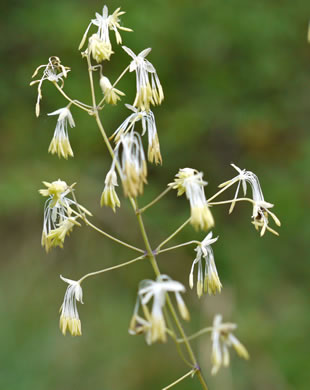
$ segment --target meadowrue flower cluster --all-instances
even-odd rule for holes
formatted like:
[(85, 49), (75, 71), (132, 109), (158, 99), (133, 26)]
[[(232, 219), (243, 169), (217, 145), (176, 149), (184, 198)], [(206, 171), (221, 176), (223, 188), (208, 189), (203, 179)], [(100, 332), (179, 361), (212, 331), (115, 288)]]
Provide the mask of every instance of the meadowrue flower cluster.
[[(101, 14), (97, 13), (95, 18), (90, 21), (78, 49), (85, 48), (81, 55), (87, 62), (92, 100), (89, 104), (70, 98), (64, 90), (64, 83), (71, 68), (63, 65), (58, 57), (50, 57), (47, 64), (37, 67), (33, 77), (43, 70), (42, 77), (30, 83), (39, 85), (35, 111), (39, 117), (43, 81), (52, 82), (67, 104), (47, 115), (57, 117), (56, 127), (47, 152), (66, 159), (74, 155), (69, 139), (69, 128), (76, 127), (71, 110), (80, 109), (95, 119), (111, 158), (111, 164), (105, 172), (100, 205), (110, 207), (114, 212), (121, 207), (121, 194), (116, 193), (120, 183), (124, 197), (129, 199), (135, 214), (145, 247), (139, 248), (107, 233), (88, 219), (93, 215), (77, 201), (75, 194), (75, 183), (71, 185), (60, 179), (51, 182), (43, 181), (45, 188), (38, 191), (46, 199), (44, 207), (43, 228), (41, 242), (47, 253), (54, 247), (63, 248), (66, 238), (76, 226), (80, 227), (83, 223), (113, 241), (139, 253), (138, 257), (85, 275), (77, 281), (61, 277), (68, 285), (60, 311), (60, 329), (64, 335), (68, 332), (73, 336), (82, 336), (82, 328), (76, 303), (83, 303), (82, 283), (87, 279), (141, 261), (149, 260), (156, 276), (155, 280), (146, 279), (139, 283), (136, 303), (128, 332), (133, 335), (143, 334), (147, 344), (166, 342), (169, 336), (178, 344), (184, 343), (189, 356), (184, 359), (191, 362), (192, 369), (179, 380), (189, 376), (197, 376), (203, 388), (207, 387), (189, 340), (207, 332), (211, 334), (212, 349), (211, 360), (212, 366), (211, 373), (216, 374), (222, 366), (228, 366), (230, 361), (229, 348), (233, 347), (239, 356), (245, 359), (250, 358), (247, 350), (233, 334), (237, 326), (232, 323), (222, 323), (222, 315), (216, 315), (212, 326), (204, 328), (191, 336), (187, 337), (181, 324), (181, 319), (189, 321), (191, 316), (183, 298), (186, 291), (185, 286), (171, 277), (161, 273), (157, 260), (161, 253), (188, 245), (195, 245), (192, 265), (179, 263), (177, 268), (184, 271), (186, 278), (188, 271), (189, 286), (192, 290), (195, 285), (198, 297), (220, 293), (223, 287), (216, 265), (213, 244), (223, 245), (218, 236), (213, 236), (215, 226), (214, 209), (217, 205), (230, 204), (230, 214), (238, 201), (250, 202), (253, 208), (251, 221), (262, 237), (266, 231), (279, 235), (269, 224), (270, 219), (279, 227), (281, 222), (271, 210), (273, 204), (265, 201), (259, 180), (253, 172), (231, 165), (239, 174), (219, 186), (220, 190), (212, 196), (206, 197), (205, 188), (208, 184), (204, 179), (204, 173), (199, 170), (187, 167), (179, 170), (163, 192), (142, 208), (138, 207), (137, 198), (143, 195), (145, 186), (148, 182), (148, 163), (161, 165), (163, 160), (161, 154), (158, 131), (154, 113), (150, 107), (160, 105), (164, 99), (164, 92), (155, 67), (147, 58), (152, 48), (143, 49), (137, 56), (127, 45), (121, 47), (132, 59), (114, 83), (103, 72), (102, 62), (111, 60), (113, 49), (110, 32), (114, 33), (117, 45), (122, 44), (120, 31), (131, 32), (131, 28), (123, 27), (120, 17), (125, 13), (118, 8), (111, 15), (105, 5)], [(153, 250), (144, 225), (142, 214), (167, 194), (176, 190), (178, 198), (184, 194), (189, 203), (189, 218)], [(116, 129), (106, 133), (102, 124), (101, 111), (109, 105), (115, 105), (125, 98), (125, 93), (116, 87), (125, 74), (135, 72), (135, 97), (132, 104), (125, 103), (127, 113), (125, 118)], [(166, 248), (162, 248), (189, 223), (197, 231), (207, 232), (202, 241), (194, 240)], [(233, 200), (213, 201), (236, 183), (236, 189)], [(101, 101), (96, 100), (95, 88), (102, 91)], [(246, 198), (247, 186), (251, 187), (252, 197)], [(241, 186), (245, 197), (239, 197)], [(217, 265), (222, 260), (217, 257)]]

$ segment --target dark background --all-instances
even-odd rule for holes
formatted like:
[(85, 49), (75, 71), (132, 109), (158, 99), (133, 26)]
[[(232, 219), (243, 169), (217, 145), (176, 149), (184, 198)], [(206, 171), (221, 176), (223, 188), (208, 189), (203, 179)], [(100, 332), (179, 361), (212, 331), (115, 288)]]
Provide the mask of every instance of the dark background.
[[(137, 53), (147, 47), (154, 48), (148, 58), (156, 67), (165, 92), (165, 100), (162, 106), (154, 109), (164, 162), (162, 167), (149, 167), (149, 183), (139, 204), (145, 204), (165, 188), (179, 168), (190, 167), (203, 171), (208, 182), (207, 195), (214, 194), (218, 184), (234, 176), (231, 162), (255, 172), (260, 179), (266, 200), (275, 204), (274, 210), (282, 222), (279, 239), (269, 233), (261, 239), (250, 222), (251, 208), (249, 204), (238, 204), (233, 214), (228, 216), (228, 206), (213, 208), (216, 225), (213, 232), (221, 238), (214, 246), (216, 264), (224, 287), (221, 295), (198, 299), (195, 292), (188, 291), (185, 298), (192, 314), (192, 322), (185, 327), (188, 334), (210, 324), (215, 313), (221, 312), (225, 320), (238, 323), (237, 335), (248, 348), (251, 358), (249, 362), (240, 361), (232, 352), (231, 368), (221, 370), (215, 378), (210, 377), (210, 342), (208, 334), (193, 343), (211, 389), (305, 390), (309, 388), (309, 269), (307, 257), (310, 228), (308, 215), (310, 146), (309, 127), (310, 97), (310, 48), (306, 40), (310, 6), (305, 1), (269, 0), (250, 2), (245, 0), (219, 1), (160, 0), (154, 1), (133, 0), (107, 3), (111, 12), (120, 5), (127, 13), (122, 17), (123, 25), (134, 29), (134, 33), (122, 33), (124, 43)], [(131, 337), (127, 331), (135, 300), (137, 285), (142, 278), (154, 278), (148, 262), (138, 264), (88, 280), (84, 285), (84, 306), (78, 305), (84, 336), (79, 338), (63, 337), (58, 328), (58, 309), (62, 301), (66, 286), (59, 278), (59, 273), (75, 280), (88, 272), (126, 261), (136, 256), (85, 227), (75, 229), (63, 250), (56, 248), (47, 256), (40, 244), (44, 200), (38, 193), (42, 180), (51, 181), (61, 178), (69, 183), (76, 182), (78, 200), (94, 213), (93, 221), (110, 233), (138, 246), (142, 245), (135, 219), (127, 201), (121, 196), (122, 208), (115, 215), (108, 208), (100, 209), (99, 201), (110, 159), (92, 117), (72, 108), (77, 127), (70, 131), (70, 141), (76, 157), (66, 161), (46, 153), (57, 119), (46, 114), (64, 106), (65, 102), (48, 83), (44, 84), (40, 119), (35, 118), (36, 87), (28, 87), (33, 70), (53, 55), (59, 56), (64, 64), (72, 68), (65, 86), (66, 93), (75, 98), (90, 102), (86, 65), (77, 48), (90, 19), (102, 9), (103, 2), (82, 0), (20, 1), (1, 1), (1, 30), (0, 125), (2, 137), (0, 145), (1, 178), (0, 183), (1, 245), (0, 300), (0, 388), (13, 390), (124, 389), (160, 389), (185, 373), (187, 369), (179, 358), (173, 344), (146, 346), (143, 336)], [(154, 247), (189, 216), (188, 202), (170, 193), (162, 202), (145, 214), (145, 223)], [(188, 274), (195, 255), (192, 246), (159, 256), (161, 270), (188, 286)], [(110, 135), (129, 114), (122, 104), (133, 102), (135, 77), (129, 73), (118, 85), (127, 95), (117, 107), (106, 107), (101, 119)], [(115, 54), (105, 66), (105, 72), (113, 81), (127, 65), (130, 58), (114, 43)], [(205, 237), (188, 226), (171, 244)], [(187, 379), (177, 389), (200, 389), (198, 381)], [(233, 190), (225, 198), (233, 196)]]

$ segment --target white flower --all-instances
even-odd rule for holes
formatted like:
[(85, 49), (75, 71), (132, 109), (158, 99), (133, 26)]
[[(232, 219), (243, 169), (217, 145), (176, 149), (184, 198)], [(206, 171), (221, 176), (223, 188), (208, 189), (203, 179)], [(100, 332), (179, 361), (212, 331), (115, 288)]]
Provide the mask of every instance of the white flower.
[[(137, 91), (135, 100), (133, 105), (142, 110), (148, 111), (150, 108), (150, 104), (155, 105), (160, 105), (164, 98), (163, 90), (158, 77), (155, 69), (153, 65), (147, 60), (145, 58), (150, 52), (152, 48), (148, 48), (144, 50), (137, 55), (134, 54), (132, 50), (125, 46), (122, 46), (126, 53), (134, 59), (130, 64), (129, 72), (136, 71), (136, 87)], [(150, 74), (150, 80), (149, 77), (149, 72)]]
[(244, 169), (242, 170), (235, 165), (231, 164), (239, 173), (237, 176), (232, 179), (221, 184), (219, 187), (224, 187), (229, 186), (237, 182), (238, 183), (233, 202), (231, 204), (229, 212), (231, 213), (233, 211), (238, 195), (241, 183), (242, 183), (243, 191), (245, 197), (247, 190), (247, 183), (251, 185), (253, 200), (253, 212), (252, 216), (254, 225), (257, 230), (261, 229), (260, 235), (263, 236), (266, 231), (267, 230), (271, 232), (276, 235), (279, 235), (276, 231), (269, 227), (268, 214), (272, 217), (277, 226), (280, 226), (281, 224), (279, 220), (274, 213), (272, 213), (269, 209), (273, 207), (273, 204), (265, 201), (258, 177), (252, 172)]
[(207, 185), (207, 182), (203, 181), (203, 173), (191, 168), (185, 168), (179, 170), (178, 174), (176, 174), (176, 178), (174, 182), (167, 185), (175, 189), (179, 190), (178, 191), (177, 195), (180, 196), (186, 193), (186, 196), (190, 203), (191, 211), (191, 224), (197, 229), (207, 230), (214, 226), (214, 220), (205, 197), (204, 186)]
[(46, 80), (51, 81), (49, 82), (57, 83), (61, 80), (61, 88), (63, 88), (64, 82), (63, 78), (66, 78), (70, 68), (62, 65), (60, 59), (54, 56), (49, 58), (48, 64), (42, 65), (37, 68), (32, 76), (32, 78), (36, 76), (38, 72), (41, 68), (44, 68), (43, 75), (41, 79), (33, 81), (29, 84), (32, 85), (38, 83), (38, 93), (37, 100), (35, 108), (36, 116), (38, 117), (40, 113), (40, 101), (42, 98), (42, 93), (41, 89), (42, 87), (42, 83)]
[(60, 323), (60, 329), (65, 336), (67, 329), (68, 329), (72, 336), (79, 336), (82, 334), (81, 327), (81, 323), (78, 312), (77, 307), (77, 301), (83, 304), (82, 297), (83, 299), (83, 292), (80, 283), (60, 276), (62, 280), (69, 284), (65, 294), (63, 303), (60, 309), (61, 310)]
[(100, 200), (101, 207), (104, 205), (112, 208), (115, 213), (115, 211), (116, 206), (120, 208), (120, 203), (119, 199), (115, 190), (115, 187), (118, 186), (117, 181), (117, 176), (114, 168), (113, 166), (107, 174), (105, 180), (105, 186), (103, 192), (101, 196), (101, 202)]
[[(48, 188), (39, 190), (39, 193), (44, 196), (48, 197), (44, 207), (44, 215), (43, 228), (41, 242), (42, 246), (45, 247), (46, 252), (48, 252), (50, 248), (57, 246), (63, 247), (65, 236), (69, 234), (75, 225), (80, 226), (76, 219), (82, 217), (79, 212), (81, 211), (91, 216), (91, 213), (73, 199), (68, 198), (68, 196), (73, 190), (74, 184), (68, 187), (67, 183), (59, 179), (51, 183), (45, 182), (42, 183)], [(77, 210), (73, 210), (74, 206)], [(72, 215), (74, 211), (75, 216)]]
[[(158, 341), (166, 342), (166, 325), (163, 313), (163, 308), (165, 304), (167, 292), (174, 292), (179, 310), (182, 317), (187, 320), (189, 319), (189, 314), (180, 293), (185, 291), (185, 287), (180, 283), (171, 279), (171, 278), (166, 275), (161, 275), (157, 277), (156, 281), (148, 280), (143, 280), (139, 286), (137, 303), (136, 303), (133, 316), (129, 330), (131, 334), (146, 333), (146, 340), (148, 344)], [(138, 313), (140, 304), (141, 304), (145, 319), (139, 316)], [(151, 299), (153, 299), (152, 308), (150, 312), (147, 306)]]
[(156, 124), (154, 115), (151, 110), (146, 111), (144, 110), (140, 110), (128, 104), (124, 105), (133, 112), (130, 116), (125, 119), (125, 120), (112, 135), (117, 142), (119, 140), (121, 135), (126, 133), (131, 130), (133, 131), (135, 128), (135, 123), (141, 120), (142, 126), (142, 137), (147, 131), (148, 135), (148, 159), (151, 163), (154, 162), (157, 164), (162, 162)]
[(115, 150), (116, 159), (119, 157), (119, 149), (122, 148), (122, 155), (119, 161), (121, 169), (121, 178), (125, 196), (135, 197), (143, 193), (144, 184), (147, 183), (147, 166), (142, 143), (140, 135), (132, 130), (131, 132), (121, 136)]
[(120, 96), (125, 96), (125, 94), (121, 91), (113, 87), (110, 81), (107, 77), (103, 76), (101, 76), (100, 81), (100, 86), (104, 95), (105, 99), (105, 102), (109, 104), (115, 105), (120, 98)]
[(57, 153), (58, 157), (64, 157), (66, 160), (69, 156), (73, 157), (73, 152), (70, 143), (68, 133), (68, 122), (71, 128), (75, 127), (75, 123), (73, 119), (72, 115), (68, 107), (65, 107), (48, 114), (49, 116), (54, 115), (59, 115), (53, 137), (48, 150), (52, 154)]
[(231, 332), (236, 329), (238, 325), (231, 323), (222, 323), (222, 315), (216, 315), (214, 319), (212, 333), (211, 332), (212, 348), (212, 353), (211, 358), (213, 366), (211, 371), (212, 375), (216, 374), (221, 366), (228, 366), (230, 362), (230, 359), (228, 347), (233, 347), (236, 351), (239, 356), (245, 359), (249, 359), (249, 355), (246, 349), (240, 342)]
[(84, 46), (89, 30), (92, 25), (98, 27), (97, 33), (92, 35), (89, 43), (89, 47), (94, 59), (98, 62), (100, 62), (105, 59), (109, 60), (112, 53), (113, 53), (109, 35), (109, 30), (113, 30), (115, 34), (117, 43), (119, 44), (122, 43), (121, 36), (118, 29), (125, 31), (132, 31), (131, 29), (120, 26), (119, 21), (120, 21), (119, 16), (125, 13), (118, 8), (112, 15), (108, 15), (108, 7), (105, 5), (103, 8), (102, 15), (96, 12), (96, 18), (91, 20), (84, 34), (81, 42), (79, 46), (79, 50)]
[[(197, 255), (194, 261), (193, 261), (189, 277), (189, 284), (192, 289), (194, 285), (194, 276), (193, 276), (195, 265), (198, 264), (197, 290), (197, 294), (199, 298), (202, 296), (203, 292), (211, 294), (216, 294), (217, 291), (221, 292), (222, 285), (219, 278), (215, 264), (213, 250), (211, 245), (218, 240), (218, 237), (212, 239), (212, 232), (210, 232), (196, 249)], [(205, 269), (203, 273), (203, 270), (202, 257), (205, 261)]]

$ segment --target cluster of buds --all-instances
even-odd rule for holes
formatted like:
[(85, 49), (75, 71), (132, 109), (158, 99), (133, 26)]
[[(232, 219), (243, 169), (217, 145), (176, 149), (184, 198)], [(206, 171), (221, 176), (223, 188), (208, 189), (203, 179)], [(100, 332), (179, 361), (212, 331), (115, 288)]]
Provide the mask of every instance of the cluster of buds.
[(59, 179), (51, 183), (43, 182), (43, 184), (48, 188), (39, 190), (40, 194), (48, 198), (45, 203), (44, 212), (43, 230), (42, 233), (41, 243), (47, 253), (52, 247), (56, 247), (58, 246), (62, 248), (65, 240), (65, 237), (70, 234), (74, 226), (80, 226), (80, 223), (76, 219), (83, 218), (83, 214), (92, 215), (89, 211), (79, 204), (73, 199), (69, 199), (68, 195), (73, 192), (74, 183), (69, 187), (66, 182)]
[[(163, 312), (166, 300), (166, 295), (169, 291), (174, 293), (179, 311), (183, 319), (189, 320), (189, 313), (182, 297), (181, 293), (185, 292), (185, 287), (180, 283), (171, 279), (168, 275), (161, 275), (157, 277), (156, 281), (150, 280), (144, 280), (140, 282), (137, 300), (129, 329), (129, 334), (140, 334), (144, 332), (147, 344), (151, 344), (158, 341), (166, 342), (167, 338), (166, 334), (167, 332), (166, 323)], [(145, 318), (139, 316), (139, 312), (140, 304)], [(153, 299), (152, 307), (151, 311), (147, 306), (151, 299)]]
[(276, 235), (279, 235), (276, 231), (269, 226), (268, 214), (270, 215), (274, 221), (277, 226), (280, 226), (281, 224), (279, 220), (274, 213), (269, 210), (273, 207), (273, 204), (265, 201), (258, 177), (252, 172), (245, 169), (241, 170), (240, 168), (233, 164), (231, 164), (233, 168), (237, 170), (239, 174), (232, 179), (223, 183), (218, 187), (223, 188), (233, 185), (234, 183), (238, 183), (234, 198), (231, 204), (229, 212), (232, 212), (238, 199), (239, 190), (242, 182), (243, 191), (245, 197), (247, 190), (247, 182), (251, 186), (253, 198), (252, 202), (253, 204), (252, 222), (257, 230), (260, 231), (260, 235), (263, 236), (267, 230)]

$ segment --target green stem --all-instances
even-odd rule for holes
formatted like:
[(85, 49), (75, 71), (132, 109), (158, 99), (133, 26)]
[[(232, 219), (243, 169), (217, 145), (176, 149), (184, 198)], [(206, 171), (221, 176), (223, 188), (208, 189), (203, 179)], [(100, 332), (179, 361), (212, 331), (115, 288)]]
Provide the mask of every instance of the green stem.
[(200, 245), (201, 245), (201, 242), (196, 240), (193, 240), (191, 241), (174, 246), (164, 249), (158, 251), (157, 254), (158, 254), (168, 251), (172, 250), (185, 246), (193, 244)]
[[(199, 331), (190, 336), (187, 337), (187, 340), (191, 340), (196, 338), (204, 334), (212, 331), (214, 329), (211, 327), (207, 327), (203, 329), (202, 329)], [(182, 339), (177, 339), (178, 344), (179, 343), (183, 343), (185, 341)]]
[(171, 388), (185, 379), (189, 376), (195, 373), (195, 369), (193, 369), (191, 370), (187, 373), (169, 385), (163, 388), (162, 390), (167, 390)]
[[(167, 295), (167, 304), (170, 311), (178, 329), (181, 335), (190, 358), (196, 370), (196, 374), (204, 390), (208, 390), (207, 385), (202, 375), (195, 356), (190, 344), (187, 340), (187, 338), (180, 321), (175, 311), (169, 296)], [(136, 200), (130, 197), (129, 199), (132, 206), (136, 214), (139, 226), (149, 259), (156, 276), (158, 276), (161, 274), (155, 257), (150, 245), (148, 237), (146, 232), (141, 214), (137, 213), (138, 206), (137, 205)], [(105, 143), (113, 160), (114, 158), (114, 153), (113, 149), (110, 144), (109, 140), (105, 132), (99, 116), (98, 110), (96, 105), (96, 101), (94, 89), (93, 77), (91, 69), (91, 64), (90, 57), (88, 54), (87, 60), (91, 91), (94, 113), (99, 129), (103, 137)], [(179, 229), (170, 236), (171, 238), (187, 224), (190, 220), (189, 218)], [(119, 164), (116, 163), (116, 167), (119, 173), (121, 173), (120, 169)], [(164, 243), (168, 242), (166, 239)]]
[(156, 251), (157, 252), (159, 251), (162, 246), (163, 246), (179, 233), (190, 221), (192, 219), (190, 218), (187, 220), (166, 239), (161, 243), (157, 246)]
[(152, 206), (156, 203), (172, 189), (172, 187), (168, 187), (152, 201), (145, 206), (136, 211), (138, 212), (136, 213), (142, 213), (147, 209)]
[(121, 264), (107, 268), (97, 271), (89, 273), (83, 276), (79, 281), (80, 285), (82, 282), (82, 281), (89, 277), (97, 275), (103, 273), (113, 270), (129, 265), (145, 258), (145, 256), (141, 256)]

